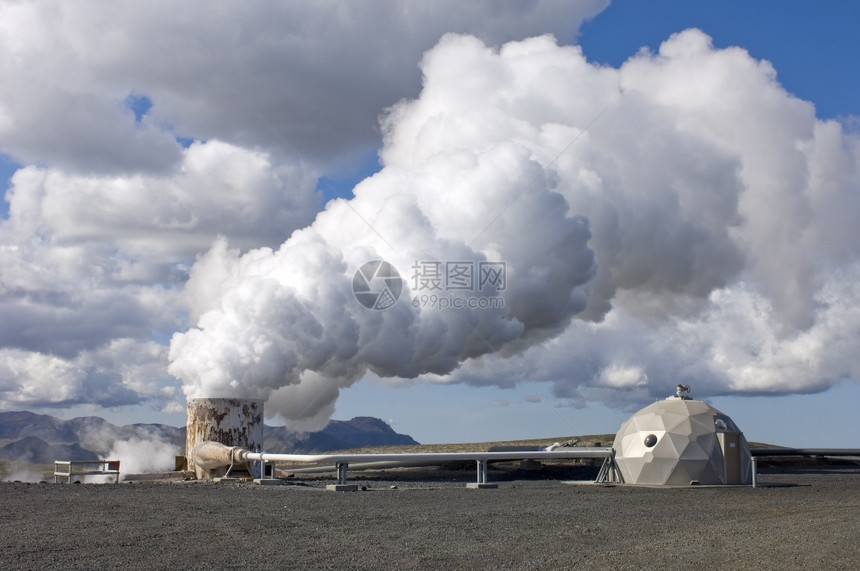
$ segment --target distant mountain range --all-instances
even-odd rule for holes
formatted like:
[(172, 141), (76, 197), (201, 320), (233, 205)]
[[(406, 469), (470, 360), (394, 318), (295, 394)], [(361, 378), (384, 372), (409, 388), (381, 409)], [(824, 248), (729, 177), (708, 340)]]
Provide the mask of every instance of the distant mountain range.
[[(186, 429), (159, 424), (137, 424), (117, 426), (99, 417), (82, 417), (66, 420), (24, 411), (14, 412), (0, 412), (0, 458), (22, 462), (49, 464), (57, 460), (94, 460), (107, 456), (118, 442), (126, 441), (161, 442), (175, 447), (177, 456), (185, 453)], [(325, 429), (311, 433), (296, 433), (283, 426), (264, 428), (264, 450), (273, 453), (308, 453), (347, 449), (365, 446), (390, 445), (413, 445), (418, 443), (409, 436), (397, 433), (385, 421), (370, 417), (357, 417), (347, 421), (331, 421)]]

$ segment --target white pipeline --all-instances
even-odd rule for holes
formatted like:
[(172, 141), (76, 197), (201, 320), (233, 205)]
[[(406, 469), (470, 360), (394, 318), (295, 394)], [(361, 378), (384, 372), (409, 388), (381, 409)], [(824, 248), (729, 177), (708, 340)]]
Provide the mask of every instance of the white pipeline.
[(465, 452), (417, 453), (382, 453), (360, 454), (293, 454), (255, 453), (237, 449), (235, 453), (235, 460), (239, 462), (252, 461), (276, 462), (325, 463), (344, 463), (398, 461), (437, 463), (462, 460), (485, 461), (540, 459), (608, 458), (612, 456), (612, 447), (579, 447), (563, 449), (530, 451)]
[(521, 450), (484, 452), (394, 453), (336, 454), (283, 454), (259, 452), (252, 452), (239, 448), (231, 448), (216, 442), (202, 442), (193, 448), (190, 455), (194, 462), (207, 468), (251, 461), (274, 462), (318, 463), (397, 462), (418, 462), (431, 464), (462, 460), (487, 461), (542, 459), (608, 458), (612, 456), (612, 447), (592, 447), (558, 448), (550, 450), (525, 451)]

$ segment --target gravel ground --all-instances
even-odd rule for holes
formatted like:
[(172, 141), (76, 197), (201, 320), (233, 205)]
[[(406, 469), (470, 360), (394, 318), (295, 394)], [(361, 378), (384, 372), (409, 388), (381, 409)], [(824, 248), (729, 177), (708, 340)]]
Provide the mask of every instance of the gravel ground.
[(599, 485), (542, 479), (546, 473), (501, 475), (498, 489), (466, 490), (473, 473), (442, 477), (438, 474), (350, 473), (350, 482), (367, 489), (355, 492), (333, 492), (323, 489), (332, 479), (310, 478), (270, 487), (244, 483), (178, 482), (143, 482), (112, 484), (0, 483), (0, 567), (4, 569), (425, 569), (713, 569), (857, 569), (860, 561), (860, 469), (820, 469), (760, 474), (761, 487), (713, 487), (653, 488)]

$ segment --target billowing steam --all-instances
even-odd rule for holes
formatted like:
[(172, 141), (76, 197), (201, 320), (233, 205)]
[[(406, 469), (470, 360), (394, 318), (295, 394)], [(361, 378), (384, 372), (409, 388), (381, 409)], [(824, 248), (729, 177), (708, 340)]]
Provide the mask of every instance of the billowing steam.
[(105, 459), (120, 461), (122, 474), (136, 474), (171, 471), (174, 467), (176, 455), (180, 452), (177, 447), (168, 442), (153, 435), (141, 435), (141, 436), (115, 441)]
[[(447, 35), (424, 57), (422, 94), (389, 109), (383, 120), (382, 170), (354, 188), (355, 199), (332, 201), (310, 226), (295, 233), (276, 250), (261, 248), (241, 255), (222, 239), (197, 261), (186, 289), (197, 326), (171, 340), (169, 372), (183, 380), (186, 396), (268, 398), (267, 409), (313, 428), (328, 419), (340, 390), (366, 375), (506, 385), (525, 378), (554, 382), (554, 393), (573, 402), (647, 399), (679, 383), (695, 383), (698, 397), (732, 392), (815, 391), (847, 377), (860, 378), (856, 341), (860, 332), (860, 272), (858, 138), (836, 122), (816, 120), (814, 107), (784, 91), (770, 65), (737, 48), (715, 50), (704, 33), (692, 29), (668, 39), (657, 54), (640, 53), (618, 69), (591, 65), (577, 47), (559, 47), (550, 35), (491, 48), (471, 36)], [(368, 310), (352, 295), (356, 269), (371, 260), (386, 260), (399, 270), (405, 286), (401, 299), (387, 310)], [(504, 264), (504, 281), (431, 292), (423, 281), (433, 263)], [(429, 294), (486, 300), (472, 309), (433, 307)]]

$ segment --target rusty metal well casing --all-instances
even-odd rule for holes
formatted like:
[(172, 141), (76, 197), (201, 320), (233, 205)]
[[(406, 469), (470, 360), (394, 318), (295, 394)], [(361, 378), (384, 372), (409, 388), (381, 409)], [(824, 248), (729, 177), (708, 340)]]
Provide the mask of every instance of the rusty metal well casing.
[[(232, 447), (239, 447), (252, 452), (262, 452), (264, 416), (262, 400), (255, 400), (231, 398), (199, 398), (187, 400), (187, 422), (186, 455), (189, 459), (189, 469), (194, 470), (199, 479), (222, 476), (226, 469), (216, 471), (206, 470), (195, 465), (190, 459), (190, 452), (199, 442), (212, 441)], [(255, 478), (260, 475), (251, 473)], [(253, 471), (256, 467), (248, 467)]]

